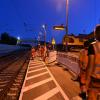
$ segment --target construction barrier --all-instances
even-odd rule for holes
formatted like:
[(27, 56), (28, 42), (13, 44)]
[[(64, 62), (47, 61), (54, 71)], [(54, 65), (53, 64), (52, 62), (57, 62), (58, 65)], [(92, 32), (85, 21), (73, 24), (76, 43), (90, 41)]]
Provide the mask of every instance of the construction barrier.
[(57, 51), (49, 51), (47, 59), (47, 63), (51, 63), (55, 61), (56, 61), (57, 55)]
[(57, 62), (64, 65), (66, 69), (70, 70), (76, 74), (79, 74), (80, 72), (79, 64), (79, 60), (78, 56), (75, 55), (70, 53), (66, 53), (58, 52), (57, 55)]

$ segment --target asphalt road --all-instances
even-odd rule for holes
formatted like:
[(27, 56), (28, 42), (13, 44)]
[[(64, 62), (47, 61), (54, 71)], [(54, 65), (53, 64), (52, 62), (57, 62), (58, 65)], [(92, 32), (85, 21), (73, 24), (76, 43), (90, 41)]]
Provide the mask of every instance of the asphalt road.
[(80, 92), (79, 83), (72, 80), (72, 77), (73, 79), (74, 75), (66, 69), (61, 65), (59, 65), (55, 63), (48, 65), (48, 67), (51, 72), (55, 78), (56, 80), (59, 84), (65, 93), (69, 98), (69, 100), (73, 98), (74, 97), (78, 96), (78, 95)]

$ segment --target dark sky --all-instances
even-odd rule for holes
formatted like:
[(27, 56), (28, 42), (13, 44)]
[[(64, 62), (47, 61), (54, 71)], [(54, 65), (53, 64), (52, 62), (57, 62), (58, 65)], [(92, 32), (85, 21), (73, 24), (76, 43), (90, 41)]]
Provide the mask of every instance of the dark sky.
[[(51, 38), (54, 37), (57, 43), (61, 42), (62, 40), (62, 38), (65, 33), (65, 31), (56, 31), (52, 29), (53, 25), (67, 24), (66, 23), (66, 0), (0, 0), (0, 33), (5, 32), (5, 31), (10, 33), (10, 35), (17, 36), (15, 37), (19, 36), (22, 38), (31, 38), (33, 39), (38, 36), (39, 32), (42, 32), (42, 36), (43, 34), (42, 24), (46, 24), (47, 26), (47, 30), (46, 28), (47, 34), (47, 41), (51, 41)], [(69, 24), (69, 33), (73, 33), (77, 35), (77, 34), (81, 33), (85, 33), (87, 34), (91, 32), (97, 23), (100, 23), (100, 0), (69, 0), (69, 20), (68, 18)]]

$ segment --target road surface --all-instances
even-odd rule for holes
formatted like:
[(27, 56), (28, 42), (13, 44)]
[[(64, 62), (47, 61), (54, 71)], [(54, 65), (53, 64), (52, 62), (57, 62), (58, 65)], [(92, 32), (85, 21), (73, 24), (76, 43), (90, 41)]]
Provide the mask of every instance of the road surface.
[[(46, 65), (45, 64), (45, 63), (38, 58), (34, 59), (36, 60), (30, 60), (30, 61), (27, 72), (22, 89), (21, 91), (19, 100), (48, 100), (46, 99), (51, 100), (72, 100), (72, 98), (78, 95), (80, 91), (79, 84), (78, 82), (74, 82), (70, 79), (73, 77), (72, 73), (68, 72), (65, 68), (60, 65), (56, 64), (58, 63), (53, 63)], [(76, 100), (78, 100), (77, 98)]]

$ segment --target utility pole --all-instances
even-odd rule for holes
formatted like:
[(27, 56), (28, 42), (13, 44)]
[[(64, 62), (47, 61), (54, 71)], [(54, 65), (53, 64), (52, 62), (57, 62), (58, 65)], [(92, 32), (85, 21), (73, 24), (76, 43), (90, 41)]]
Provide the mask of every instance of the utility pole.
[(44, 30), (44, 44), (46, 47), (46, 25), (42, 25), (42, 26)]
[(66, 33), (68, 36), (68, 0), (66, 0)]

